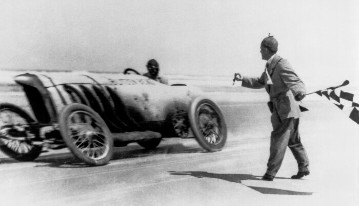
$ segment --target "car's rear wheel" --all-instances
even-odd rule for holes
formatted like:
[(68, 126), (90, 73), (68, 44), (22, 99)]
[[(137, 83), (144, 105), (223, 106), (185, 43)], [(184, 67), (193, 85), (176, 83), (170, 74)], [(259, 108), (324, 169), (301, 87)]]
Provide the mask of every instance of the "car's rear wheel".
[(62, 137), (65, 143), (73, 154), (79, 159), (90, 165), (105, 165), (111, 160), (113, 152), (113, 142), (112, 135), (103, 119), (91, 108), (82, 104), (73, 103), (64, 107), (64, 108), (59, 116), (59, 126)]
[(34, 121), (26, 111), (15, 105), (7, 103), (2, 103), (4, 104), (0, 104), (0, 150), (10, 157), (20, 161), (31, 161), (37, 158), (41, 154), (42, 150), (42, 145), (34, 145), (32, 139), (36, 138), (36, 134), (30, 129), (29, 123), (33, 123)]
[(224, 146), (226, 142), (227, 136), (227, 130), (225, 121), (221, 111), (219, 107), (212, 101), (204, 98), (198, 97), (191, 103), (188, 114), (192, 131), (198, 143), (206, 150), (212, 152), (221, 150)]

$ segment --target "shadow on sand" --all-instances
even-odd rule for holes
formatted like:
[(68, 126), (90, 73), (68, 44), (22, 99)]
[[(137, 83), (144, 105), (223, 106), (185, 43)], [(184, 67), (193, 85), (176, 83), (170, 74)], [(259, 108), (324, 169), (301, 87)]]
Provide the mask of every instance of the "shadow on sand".
[[(169, 145), (161, 146), (157, 148), (152, 150), (145, 149), (135, 144), (129, 145), (125, 147), (115, 147), (113, 155), (112, 160), (113, 161), (124, 159), (128, 159), (145, 157), (164, 154), (169, 154), (200, 153), (205, 151), (199, 147), (187, 147), (178, 143)], [(77, 159), (70, 151), (65, 151), (67, 152), (56, 154), (50, 154), (42, 155), (32, 162), (43, 163), (48, 163), (44, 165), (37, 165), (34, 167), (47, 167), (66, 168), (70, 168), (93, 167)], [(9, 158), (0, 158), (0, 163), (19, 163), (19, 161)]]
[[(168, 172), (172, 175), (187, 175), (192, 176), (198, 178), (212, 178), (224, 180), (229, 182), (238, 183), (248, 187), (257, 191), (263, 194), (267, 194), (288, 195), (312, 195), (312, 192), (303, 192), (287, 190), (280, 189), (274, 188), (261, 187), (249, 186), (242, 183), (243, 180), (255, 180), (262, 181), (260, 176), (256, 176), (249, 174), (225, 174), (211, 173), (200, 171), (170, 171)], [(287, 178), (279, 178), (282, 179), (289, 179)]]

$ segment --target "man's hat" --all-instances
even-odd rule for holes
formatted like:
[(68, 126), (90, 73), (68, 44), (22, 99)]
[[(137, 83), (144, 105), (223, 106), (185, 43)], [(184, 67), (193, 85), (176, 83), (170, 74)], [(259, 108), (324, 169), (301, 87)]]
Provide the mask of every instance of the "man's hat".
[(271, 51), (273, 52), (277, 52), (278, 50), (278, 42), (274, 37), (269, 34), (269, 36), (263, 39), (261, 43), (261, 46), (263, 46), (267, 48)]
[(154, 59), (152, 59), (148, 61), (147, 66), (152, 67), (159, 67), (159, 66), (158, 62)]

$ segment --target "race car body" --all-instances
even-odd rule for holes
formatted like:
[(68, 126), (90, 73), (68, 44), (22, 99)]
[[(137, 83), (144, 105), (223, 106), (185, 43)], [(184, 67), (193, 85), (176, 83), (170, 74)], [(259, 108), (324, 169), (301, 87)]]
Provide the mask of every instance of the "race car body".
[(11, 157), (20, 160), (31, 160), (37, 157), (45, 146), (51, 149), (67, 147), (80, 159), (89, 164), (98, 165), (106, 164), (111, 159), (113, 146), (124, 146), (131, 142), (137, 142), (142, 146), (148, 149), (153, 149), (157, 147), (163, 137), (188, 137), (189, 133), (193, 134), (202, 147), (209, 151), (218, 151), (224, 146), (226, 139), (226, 126), (220, 109), (213, 101), (203, 97), (204, 93), (197, 88), (179, 84), (169, 86), (140, 75), (85, 73), (87, 74), (71, 73), (58, 74), (26, 73), (15, 76), (15, 82), (23, 88), (34, 117), (15, 105), (5, 103), (0, 105), (0, 113), (10, 113), (23, 120), (19, 122), (12, 122), (5, 118), (0, 123), (0, 149)]

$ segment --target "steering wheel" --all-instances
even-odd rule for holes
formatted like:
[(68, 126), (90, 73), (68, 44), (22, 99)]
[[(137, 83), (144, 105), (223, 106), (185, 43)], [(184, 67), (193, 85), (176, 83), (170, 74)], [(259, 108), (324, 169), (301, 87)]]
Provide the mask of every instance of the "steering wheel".
[(137, 70), (130, 68), (126, 68), (123, 73), (127, 75), (133, 75), (131, 74), (141, 75)]

